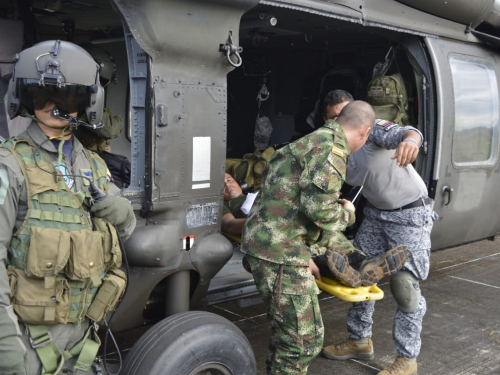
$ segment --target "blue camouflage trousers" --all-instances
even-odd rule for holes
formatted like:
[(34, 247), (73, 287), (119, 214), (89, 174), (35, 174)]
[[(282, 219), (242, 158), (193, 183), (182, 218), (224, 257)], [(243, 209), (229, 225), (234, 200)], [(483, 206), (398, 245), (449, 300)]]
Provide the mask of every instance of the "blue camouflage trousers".
[[(406, 245), (410, 255), (402, 270), (411, 271), (418, 280), (425, 280), (429, 274), (430, 256), (430, 235), (433, 224), (433, 213), (430, 205), (396, 211), (382, 211), (368, 204), (364, 211), (365, 218), (354, 240), (354, 246), (364, 252), (368, 258), (377, 256), (398, 245)], [(403, 312), (398, 308), (395, 315), (393, 325), (393, 338), (398, 355), (407, 358), (415, 358), (420, 354), (421, 342), (420, 336), (422, 329), (422, 323), (426, 310), (426, 300), (422, 295), (417, 309), (411, 313)], [(372, 316), (374, 311), (375, 301), (368, 301), (353, 304), (348, 313), (347, 326), (351, 339), (359, 339), (371, 337), (373, 321)]]
[(317, 296), (319, 290), (308, 267), (290, 266), (269, 262), (247, 255), (244, 259), (251, 270), (258, 290), (267, 306), (267, 316), (271, 323), (271, 334), (266, 367), (267, 373), (271, 375), (305, 375), (310, 363), (319, 353), (323, 345), (324, 329)]

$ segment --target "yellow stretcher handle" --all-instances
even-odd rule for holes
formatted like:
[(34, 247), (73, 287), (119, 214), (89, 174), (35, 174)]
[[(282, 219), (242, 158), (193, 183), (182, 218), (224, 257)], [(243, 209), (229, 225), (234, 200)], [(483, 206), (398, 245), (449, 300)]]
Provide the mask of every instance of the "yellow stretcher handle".
[(377, 285), (369, 286), (361, 286), (357, 288), (350, 287), (346, 286), (335, 280), (326, 277), (322, 277), (321, 281), (316, 279), (315, 280), (317, 284), (320, 289), (343, 300), (351, 302), (358, 302), (378, 300), (382, 299), (384, 297), (384, 293)]
[(240, 244), (241, 244), (241, 236), (231, 234), (224, 232), (221, 233), (228, 238), (233, 240)]

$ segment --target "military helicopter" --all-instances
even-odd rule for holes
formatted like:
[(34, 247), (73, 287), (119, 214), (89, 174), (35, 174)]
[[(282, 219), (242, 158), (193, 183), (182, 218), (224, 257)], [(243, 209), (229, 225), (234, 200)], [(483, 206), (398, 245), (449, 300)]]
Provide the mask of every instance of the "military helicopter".
[[(241, 268), (241, 258), (229, 240), (220, 232), (226, 159), (239, 158), (252, 151), (256, 118), (266, 116), (274, 128), (268, 144), (284, 144), (312, 130), (314, 116), (325, 94), (332, 89), (346, 89), (358, 99), (365, 99), (376, 67), (380, 75), (401, 74), (408, 97), (403, 105), (409, 122), (423, 132), (426, 141), (414, 166), (425, 181), (439, 219), (434, 225), (432, 236), (433, 250), (494, 237), (500, 233), (500, 200), (496, 197), (500, 182), (500, 158), (499, 151), (500, 1), (496, 0), (184, 0), (115, 0), (109, 3), (96, 0), (74, 1), (19, 0), (15, 2), (1, 1), (0, 33), (21, 47), (44, 39), (64, 39), (79, 43), (90, 42), (110, 52), (116, 60), (118, 80), (106, 89), (106, 106), (126, 115), (126, 129), (120, 137), (111, 141), (113, 151), (128, 156), (132, 164), (130, 186), (123, 191), (135, 207), (139, 226), (125, 246), (130, 265), (129, 288), (110, 325), (116, 331), (156, 323), (134, 346), (127, 356), (123, 374), (163, 373), (185, 375), (204, 374), (243, 375), (256, 373), (252, 350), (242, 333), (225, 319), (195, 310), (205, 305), (255, 295), (252, 277)], [(0, 71), (5, 76), (15, 48), (1, 38)], [(7, 137), (4, 118), (1, 136)], [(238, 268), (236, 276), (227, 269)]]

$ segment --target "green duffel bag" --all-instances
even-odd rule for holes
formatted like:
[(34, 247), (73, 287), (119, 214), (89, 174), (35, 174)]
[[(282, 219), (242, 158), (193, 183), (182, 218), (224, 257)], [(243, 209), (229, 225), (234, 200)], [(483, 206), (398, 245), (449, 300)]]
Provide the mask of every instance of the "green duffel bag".
[(404, 81), (400, 73), (389, 76), (381, 76), (373, 79), (368, 85), (367, 100), (374, 108), (377, 118), (395, 122), (401, 125), (408, 125), (409, 121), (407, 112), (408, 102), (408, 97)]

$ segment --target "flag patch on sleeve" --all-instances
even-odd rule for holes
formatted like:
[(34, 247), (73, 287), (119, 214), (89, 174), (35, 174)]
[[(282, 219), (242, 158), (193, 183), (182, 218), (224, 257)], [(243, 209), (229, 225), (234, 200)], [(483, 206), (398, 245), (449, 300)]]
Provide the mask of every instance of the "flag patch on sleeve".
[(386, 127), (392, 124), (393, 124), (393, 122), (384, 120), (381, 120), (377, 122), (377, 125), (385, 128)]
[(387, 132), (391, 129), (397, 126), (397, 124), (390, 121), (382, 120), (381, 120), (377, 122), (377, 125), (383, 127), (386, 132)]
[(332, 153), (341, 157), (344, 157), (344, 150), (341, 149), (335, 146), (333, 146), (331, 152)]

